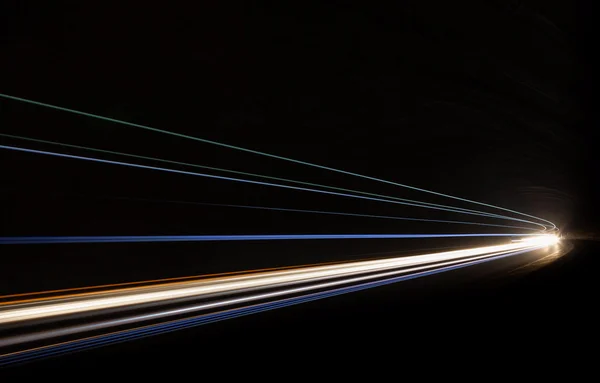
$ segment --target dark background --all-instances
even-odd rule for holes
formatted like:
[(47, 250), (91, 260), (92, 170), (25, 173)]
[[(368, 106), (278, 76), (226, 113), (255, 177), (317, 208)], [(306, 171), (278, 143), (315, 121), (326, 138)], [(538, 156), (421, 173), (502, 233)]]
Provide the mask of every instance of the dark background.
[[(16, 1), (3, 2), (0, 14), (1, 35), (0, 92), (315, 163), (515, 209), (554, 221), (565, 235), (590, 238), (598, 235), (598, 171), (596, 117), (592, 104), (591, 78), (594, 50), (590, 1), (419, 1), (384, 5), (332, 2), (313, 7), (307, 5), (211, 2), (182, 6), (145, 3), (111, 7), (78, 2), (30, 6)], [(188, 234), (426, 232), (466, 232), (471, 227), (256, 211), (137, 200), (142, 199), (241, 204), (471, 221), (477, 217), (191, 177), (2, 151), (2, 235)], [(27, 276), (10, 272), (8, 291), (135, 279), (331, 260), (392, 250), (465, 245), (461, 243), (384, 241), (379, 243), (307, 244), (290, 249), (288, 245), (233, 245), (92, 247), (10, 248), (10, 269), (30, 268)], [(459, 202), (316, 169), (3, 99), (0, 103), (0, 132), (219, 167), (472, 208)], [(0, 143), (84, 155), (90, 153), (2, 138)], [(121, 262), (126, 266), (122, 272), (112, 269)], [(491, 228), (476, 228), (482, 232), (499, 232)], [(480, 218), (480, 222), (507, 223)]]
[[(420, 1), (373, 7), (342, 2), (318, 6), (205, 4), (188, 7), (156, 5), (109, 7), (74, 4), (35, 6), (10, 1), (4, 6), (2, 92), (14, 95), (352, 171), (508, 207), (555, 221), (565, 231), (594, 222), (597, 160), (593, 154), (595, 140), (590, 103), (591, 35), (586, 18), (590, 13), (585, 2), (452, 2)], [(43, 189), (49, 193), (81, 193), (294, 207), (336, 207), (380, 213), (391, 209), (388, 205), (327, 197), (172, 175), (3, 152), (4, 161), (18, 161), (19, 167), (9, 167), (3, 186), (18, 191)], [(2, 132), (207, 165), (378, 191), (436, 202), (431, 196), (250, 154), (4, 100), (2, 104)], [(196, 232), (206, 230), (198, 220), (175, 213), (170, 220), (174, 231)], [(418, 215), (421, 209), (393, 208), (402, 215)], [(297, 216), (293, 219), (314, 221), (314, 216)]]

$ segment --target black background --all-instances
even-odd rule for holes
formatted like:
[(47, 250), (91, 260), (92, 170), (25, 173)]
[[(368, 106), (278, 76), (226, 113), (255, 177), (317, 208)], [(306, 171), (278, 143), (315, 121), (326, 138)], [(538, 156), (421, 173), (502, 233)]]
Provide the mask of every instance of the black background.
[[(570, 2), (465, 2), (451, 3), (421, 1), (374, 7), (335, 2), (320, 6), (207, 4), (188, 7), (156, 5), (109, 7), (74, 4), (37, 6), (9, 3), (4, 15), (2, 88), (4, 93), (303, 160), (508, 207), (555, 221), (564, 231), (591, 223), (597, 160), (593, 154), (595, 139), (589, 106), (591, 38), (587, 30), (585, 6)], [(3, 152), (7, 164), (18, 160), (19, 167), (10, 166), (3, 186), (17, 190), (98, 194), (277, 206), (362, 208), (375, 213), (392, 209), (377, 203), (346, 200), (194, 178), (120, 169), (114, 167)], [(431, 196), (241, 152), (4, 100), (2, 104), (2, 132), (232, 169), (380, 191), (435, 201)], [(174, 231), (208, 230), (178, 212)], [(401, 206), (399, 213), (420, 214)], [(312, 215), (293, 219), (315, 221)]]
[[(596, 119), (591, 100), (592, 41), (590, 1), (422, 1), (385, 5), (333, 2), (313, 7), (309, 5), (209, 2), (184, 6), (146, 3), (113, 7), (79, 2), (30, 6), (23, 2), (2, 2), (2, 58), (0, 65), (0, 92), (394, 181), (522, 211), (554, 221), (566, 235), (597, 236), (598, 169)], [(12, 152), (1, 151), (3, 232), (7, 235), (68, 235), (425, 232), (468, 232), (471, 227), (220, 208), (189, 204), (143, 201), (138, 199), (240, 204), (444, 219), (475, 219), (471, 216), (349, 199)], [(370, 253), (449, 244), (383, 242), (376, 244), (305, 244), (303, 248), (225, 245), (129, 247), (107, 248), (54, 247), (46, 250), (10, 248), (8, 270), (29, 268), (30, 274), (10, 273), (6, 289), (11, 291), (134, 279), (322, 261)], [(474, 208), (470, 205), (383, 184), (152, 132), (2, 99), (0, 103), (0, 132), (318, 183)], [(82, 151), (1, 138), (0, 143), (84, 155)], [(481, 218), (479, 222), (504, 223)]]

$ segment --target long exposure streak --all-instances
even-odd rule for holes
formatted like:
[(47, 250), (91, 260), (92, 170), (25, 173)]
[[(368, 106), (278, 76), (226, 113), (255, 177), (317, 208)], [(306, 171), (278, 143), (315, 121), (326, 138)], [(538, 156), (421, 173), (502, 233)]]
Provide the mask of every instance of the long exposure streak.
[[(462, 211), (458, 211), (451, 209), (415, 204), (397, 201), (392, 201), (385, 199), (362, 196), (300, 187), (271, 183), (221, 176), (158, 167), (107, 160), (90, 157), (78, 156), (46, 151), (37, 150), (3, 145), (0, 145), (1, 149), (11, 150), (59, 157), (82, 160), (144, 169), (161, 171), (223, 180), (260, 185), (283, 188), (293, 190), (305, 191), (323, 194), (353, 198), (404, 205), (437, 210), (450, 211), (462, 214), (485, 216), (491, 218), (496, 218), (485, 214)], [(535, 222), (511, 217), (505, 217), (505, 219), (533, 224), (541, 227), (546, 230), (546, 226)]]
[(286, 161), (335, 172), (385, 183), (426, 193), (489, 207), (536, 219), (547, 223), (551, 225), (552, 229), (556, 229), (556, 225), (549, 221), (538, 217), (513, 210), (489, 204), (450, 195), (408, 185), (398, 183), (377, 178), (342, 170), (281, 156), (276, 155), (218, 142), (184, 134), (169, 131), (150, 127), (145, 125), (137, 124), (93, 114), (22, 98), (0, 93), (0, 97), (13, 100), (54, 109), (120, 124), (139, 128), (163, 134), (166, 134), (218, 146)]

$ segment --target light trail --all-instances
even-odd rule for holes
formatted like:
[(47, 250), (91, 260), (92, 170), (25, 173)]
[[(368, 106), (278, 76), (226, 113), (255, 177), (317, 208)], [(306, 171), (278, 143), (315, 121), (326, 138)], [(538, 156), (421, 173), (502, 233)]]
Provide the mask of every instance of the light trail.
[[(304, 294), (298, 297), (279, 299), (204, 315), (158, 323), (86, 338), (73, 340), (12, 353), (0, 355), (0, 365), (7, 365), (105, 345), (169, 332), (218, 321), (330, 297), (439, 273), (475, 265), (531, 251), (538, 248), (545, 247), (550, 243), (554, 242), (555, 238), (548, 236), (537, 239), (535, 246), (530, 246), (519, 250), (507, 251), (471, 258), (465, 261), (449, 261), (408, 269), (399, 270), (338, 281), (268, 293), (257, 294), (249, 297), (238, 298), (237, 303), (263, 299), (329, 287), (326, 291)], [(204, 309), (201, 304), (173, 310), (164, 310), (157, 313), (133, 316), (120, 319), (72, 326), (57, 330), (40, 332), (4, 339), (2, 345), (18, 344), (22, 342), (46, 339), (86, 331), (105, 328), (125, 323), (134, 323), (145, 320), (179, 314), (183, 312), (192, 312)], [(215, 303), (218, 307), (232, 303), (232, 299)], [(335, 287), (353, 282), (351, 286)]]
[(279, 287), (290, 284), (313, 282), (319, 280), (353, 276), (405, 267), (413, 267), (423, 265), (431, 265), (441, 262), (456, 261), (479, 256), (489, 256), (504, 252), (528, 249), (554, 244), (557, 238), (550, 235), (542, 235), (523, 242), (436, 253), (369, 261), (349, 262), (338, 264), (258, 273), (249, 275), (229, 276), (206, 280), (183, 282), (172, 284), (139, 287), (125, 291), (109, 291), (104, 295), (96, 295), (92, 297), (72, 298), (64, 298), (58, 297), (52, 300), (37, 303), (9, 305), (0, 309), (0, 324), (6, 324), (95, 311), (128, 307), (134, 307), (144, 304), (155, 303), (193, 297), (195, 299), (224, 293), (229, 294), (245, 292), (250, 290)]
[[(0, 306), (18, 303), (27, 303), (52, 299), (59, 293), (68, 293), (60, 295), (63, 297), (88, 296), (104, 292), (109, 289), (112, 291), (124, 291), (129, 290), (131, 286), (149, 285), (158, 284), (162, 282), (177, 283), (194, 279), (197, 280), (215, 277), (248, 274), (265, 271), (285, 270), (302, 268), (312, 266), (318, 266), (338, 264), (343, 263), (343, 261), (331, 261), (329, 262), (321, 262), (306, 264), (265, 268), (227, 272), (195, 275), (191, 276), (164, 278), (142, 281), (115, 283), (99, 285), (80, 287), (58, 289), (42, 291), (19, 293), (0, 296), (0, 300), (9, 300), (4, 302), (0, 302)], [(401, 252), (397, 251), (383, 252), (360, 254), (353, 254), (352, 256), (360, 255), (359, 256), (391, 254), (397, 254)], [(365, 258), (355, 259), (355, 261), (382, 259), (383, 258)], [(443, 248), (421, 249), (421, 251), (430, 250), (444, 250), (449, 248)]]
[(357, 286), (343, 287), (324, 292), (308, 294), (293, 298), (280, 299), (272, 302), (251, 305), (210, 314), (201, 315), (186, 319), (174, 320), (95, 336), (29, 349), (0, 356), (0, 366), (24, 362), (46, 357), (56, 356), (61, 354), (99, 347), (106, 345), (157, 335), (224, 320), (299, 304), (384, 285), (412, 279), (465, 267), (475, 264), (518, 254), (524, 251), (520, 251), (481, 261), (475, 261), (429, 271), (391, 278), (381, 281), (363, 283)]
[[(83, 332), (96, 330), (144, 321), (153, 320), (210, 309), (225, 307), (245, 303), (322, 289), (355, 283), (402, 274), (409, 274), (457, 264), (471, 263), (486, 258), (493, 258), (508, 254), (514, 254), (514, 251), (502, 251), (480, 256), (468, 258), (468, 262), (464, 260), (457, 260), (432, 263), (417, 267), (357, 277), (347, 278), (331, 282), (319, 283), (301, 287), (283, 289), (272, 292), (256, 294), (239, 298), (230, 298), (202, 304), (189, 306), (182, 308), (162, 310), (151, 314), (140, 314), (118, 319), (111, 319), (89, 324), (74, 325), (58, 330), (44, 331), (23, 335), (0, 339), (0, 347), (6, 347), (21, 343), (38, 341)], [(319, 281), (326, 278), (315, 278), (310, 281)], [(279, 287), (286, 286), (291, 283), (275, 285)], [(539, 245), (531, 249), (543, 247)]]
[[(118, 161), (107, 160), (91, 157), (79, 156), (53, 152), (30, 149), (12, 146), (0, 145), (0, 149), (4, 149), (23, 152), (53, 156), (58, 157), (88, 161), (129, 167), (167, 172), (178, 174), (190, 175), (215, 179), (245, 183), (259, 185), (295, 190), (304, 191), (329, 195), (346, 197), (381, 202), (438, 210), (447, 211), (464, 214), (483, 216), (490, 218), (497, 218), (486, 214), (462, 211), (438, 207), (428, 206), (398, 201), (393, 201), (385, 199), (321, 190), (280, 184), (229, 177), (165, 168)], [(545, 225), (530, 221), (507, 216), (503, 216), (503, 219), (528, 223), (542, 227), (546, 232), (547, 228)]]
[[(52, 299), (48, 295), (60, 293), (69, 293), (61, 296), (66, 297), (90, 295), (99, 293), (96, 291), (88, 292), (91, 290), (110, 289), (119, 288), (119, 291), (127, 290), (130, 286), (149, 285), (156, 284), (163, 282), (176, 283), (183, 281), (195, 279), (197, 280), (214, 277), (248, 274), (266, 271), (285, 270), (316, 266), (330, 265), (343, 263), (343, 261), (331, 261), (329, 262), (321, 262), (297, 265), (255, 269), (216, 273), (179, 277), (164, 278), (142, 281), (115, 283), (81, 287), (67, 288), (51, 290), (20, 293), (5, 295), (0, 296), (0, 300), (10, 300), (6, 302), (0, 302), (0, 306), (15, 303), (24, 303)], [(401, 253), (398, 251), (388, 251), (386, 252), (352, 254), (351, 257), (358, 256), (364, 257), (377, 255), (380, 256)], [(366, 258), (355, 259), (355, 261), (382, 259), (382, 257), (375, 258), (370, 257)], [(421, 249), (421, 251), (430, 250), (444, 250), (452, 248), (450, 247), (443, 248), (439, 248)]]
[(468, 225), (509, 228), (536, 231), (540, 230), (521, 226), (491, 224), (476, 222), (448, 220), (425, 219), (409, 217), (392, 216), (352, 213), (331, 211), (313, 210), (273, 207), (263, 206), (209, 203), (190, 201), (168, 200), (113, 196), (100, 196), (97, 198), (104, 198), (130, 201), (159, 203), (178, 204), (197, 206), (226, 207), (234, 208), (289, 212), (302, 213), (345, 216), (365, 218), (384, 219), (421, 222), (442, 223)]
[(371, 180), (426, 193), (462, 201), (505, 211), (539, 220), (552, 225), (552, 229), (557, 229), (556, 225), (552, 222), (539, 217), (513, 210), (485, 203), (433, 191), (408, 185), (347, 171), (281, 156), (228, 144), (193, 136), (187, 135), (166, 130), (159, 129), (144, 125), (106, 117), (94, 114), (31, 100), (0, 93), (0, 97), (7, 99), (67, 112), (123, 125), (140, 128), (146, 130), (178, 137), (245, 152), (276, 159), (321, 169)]
[[(0, 356), (0, 366), (162, 333), (347, 293), (478, 264), (550, 246), (560, 240), (555, 235), (523, 234), (445, 234), (305, 234), (145, 236), (54, 236), (0, 237), (0, 244), (103, 243), (186, 241), (242, 241), (379, 239), (490, 237), (512, 237), (513, 241), (507, 244), (383, 259), (311, 265), (237, 272), (211, 276), (188, 277), (149, 281), (91, 287), (98, 291), (64, 294), (70, 290), (81, 291), (86, 289), (63, 289), (53, 296), (0, 303), (0, 325), (3, 331), (10, 329), (26, 329), (24, 334), (0, 338), (0, 347), (11, 347), (67, 337), (81, 336), (77, 339)], [(259, 185), (424, 208), (522, 222), (542, 227), (545, 232), (559, 231), (553, 223), (538, 217), (501, 207), (342, 170), (164, 130), (149, 127), (11, 96), (0, 94), (4, 98), (24, 102), (192, 140), (384, 183), (509, 212), (544, 222), (549, 225), (514, 217), (452, 206), (436, 204), (306, 182), (111, 151), (5, 134), (0, 136), (172, 164), (310, 186), (329, 190), (324, 190), (153, 166), (2, 145), (1, 149), (188, 175)], [(221, 205), (230, 207), (416, 221), (480, 225), (535, 230), (529, 228), (471, 222), (436, 220), (257, 206)], [(161, 322), (81, 339), (82, 334), (124, 326), (136, 325), (157, 321)], [(73, 322), (83, 317), (85, 321)]]
[(164, 163), (198, 168), (222, 172), (226, 173), (242, 175), (303, 185), (345, 192), (394, 200), (419, 204), (425, 206), (432, 206), (446, 208), (461, 211), (479, 213), (482, 215), (497, 218), (511, 218), (506, 216), (470, 209), (447, 205), (437, 204), (385, 195), (338, 187), (289, 179), (233, 170), (206, 166), (190, 163), (168, 160), (152, 157), (88, 147), (26, 137), (0, 133), (0, 136), (16, 139), (52, 145), (72, 148), (114, 155), (159, 162)]
[[(59, 289), (43, 291), (4, 295), (0, 296), (0, 299), (9, 299), (20, 298), (16, 301), (0, 302), (0, 306), (18, 303), (27, 303), (52, 299), (51, 297), (40, 297), (38, 296), (69, 292), (69, 295), (61, 295), (64, 297), (75, 297), (95, 295), (103, 292), (99, 291), (86, 292), (85, 291), (130, 286), (156, 284), (162, 282), (176, 283), (187, 280), (234, 275), (246, 274), (264, 271), (280, 270), (298, 268), (319, 265), (336, 264), (341, 262), (325, 262), (303, 265), (266, 268), (229, 272), (197, 275), (182, 277), (163, 278), (145, 281), (116, 283), (100, 285), (81, 287)], [(120, 292), (130, 288), (119, 289)], [(35, 298), (25, 298), (27, 297), (37, 297)]]
[(121, 243), (150, 242), (194, 242), (217, 241), (263, 241), (286, 240), (320, 240), (375, 239), (408, 239), (431, 238), (452, 238), (475, 237), (507, 237), (530, 236), (539, 236), (539, 234), (503, 233), (469, 233), (467, 234), (294, 234), (272, 235), (175, 235), (153, 236), (53, 236), (31, 237), (0, 237), (0, 245), (15, 244), (56, 244), (79, 243)]

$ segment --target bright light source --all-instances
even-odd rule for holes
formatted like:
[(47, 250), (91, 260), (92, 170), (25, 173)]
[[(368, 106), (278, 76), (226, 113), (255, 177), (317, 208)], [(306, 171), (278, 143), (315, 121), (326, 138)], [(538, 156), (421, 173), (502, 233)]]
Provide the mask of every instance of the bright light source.
[(541, 235), (514, 240), (511, 242), (517, 242), (530, 244), (534, 244), (542, 246), (545, 245), (550, 246), (558, 243), (560, 239), (559, 236), (552, 234)]

